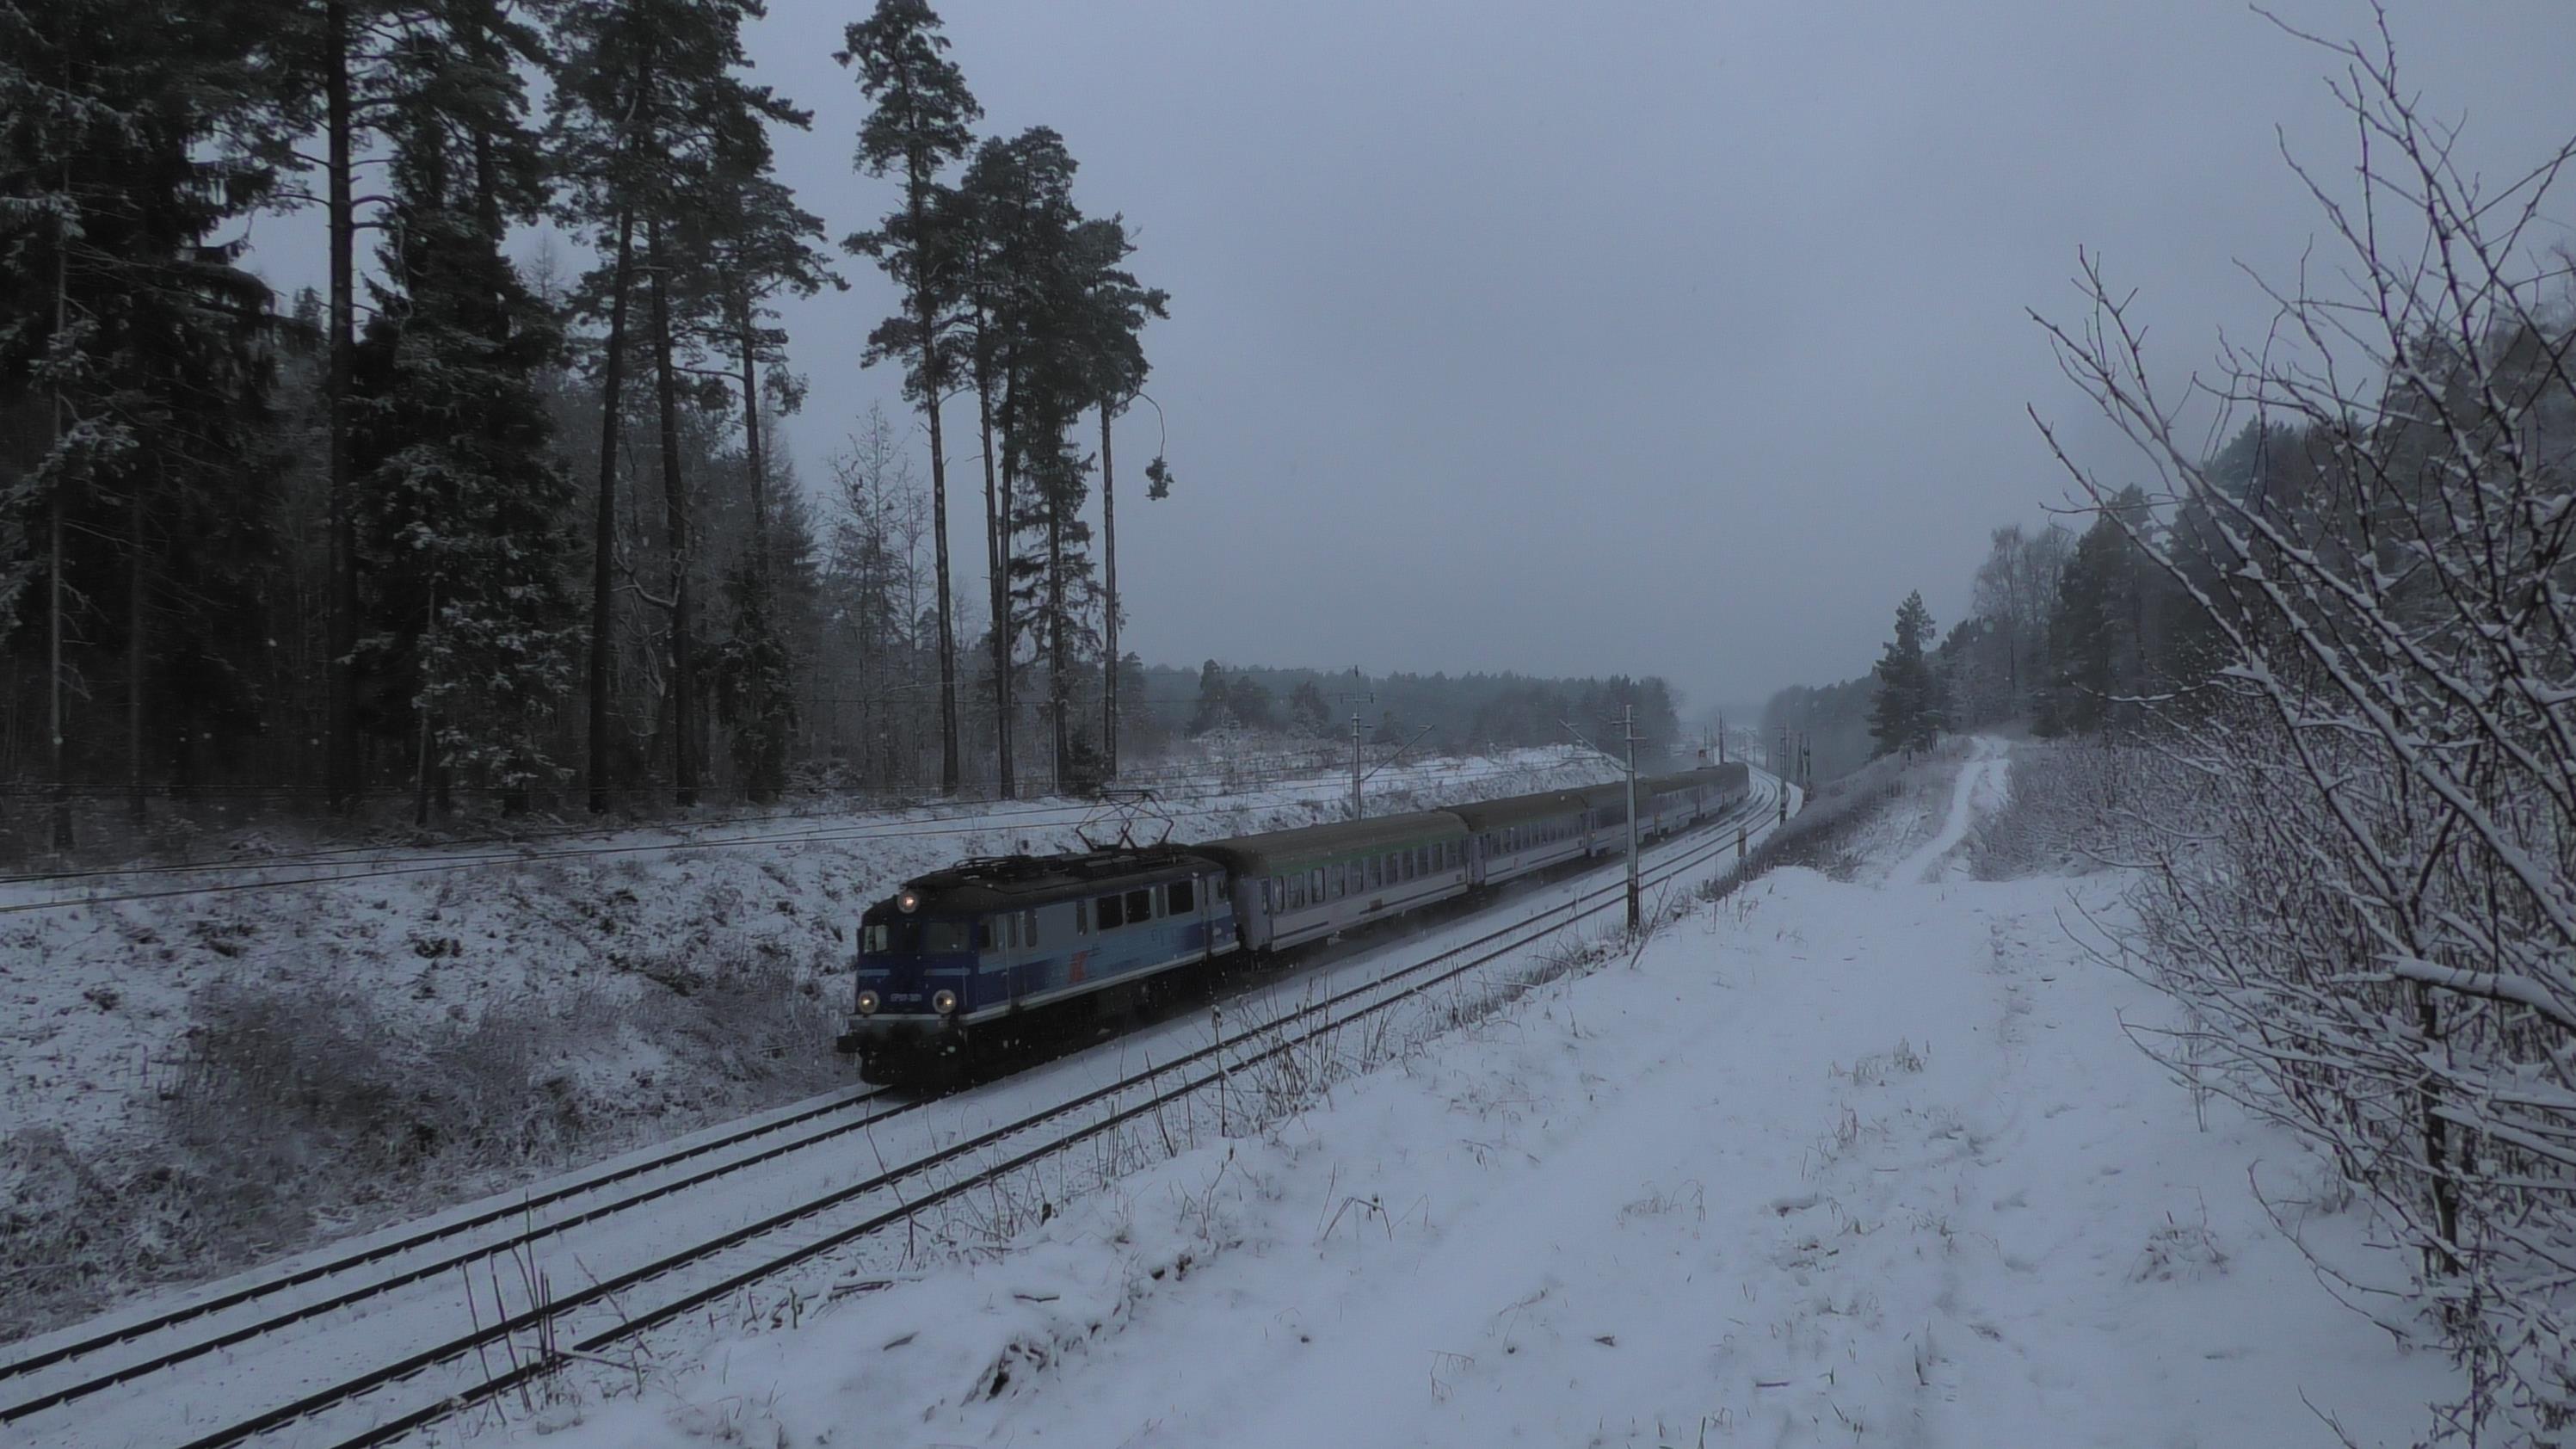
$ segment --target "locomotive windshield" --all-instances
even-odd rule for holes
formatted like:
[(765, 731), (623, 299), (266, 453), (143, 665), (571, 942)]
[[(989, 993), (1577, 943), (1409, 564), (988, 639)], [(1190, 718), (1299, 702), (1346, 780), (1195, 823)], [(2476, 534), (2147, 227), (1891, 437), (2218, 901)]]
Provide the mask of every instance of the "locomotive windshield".
[(973, 948), (973, 924), (969, 921), (913, 918), (898, 916), (891, 919), (866, 923), (863, 929), (861, 948), (865, 955), (934, 955), (966, 952)]

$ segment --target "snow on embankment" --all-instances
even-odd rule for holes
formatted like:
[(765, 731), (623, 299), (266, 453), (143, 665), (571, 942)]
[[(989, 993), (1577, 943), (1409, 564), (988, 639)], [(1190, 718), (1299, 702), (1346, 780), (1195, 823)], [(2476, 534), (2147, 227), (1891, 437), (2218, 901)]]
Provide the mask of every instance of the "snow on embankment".
[[(132, 1281), (185, 1277), (302, 1243), (322, 1230), (386, 1219), (540, 1166), (563, 1165), (846, 1080), (831, 1052), (857, 913), (906, 878), (971, 855), (1072, 848), (1089, 805), (1044, 799), (947, 811), (803, 816), (693, 831), (637, 830), (566, 839), (465, 867), (473, 851), (401, 851), (0, 888), (0, 906), (55, 904), (0, 916), (0, 1228), (0, 1321), (58, 1316)], [(1175, 840), (1208, 839), (1340, 818), (1348, 777), (1327, 774), (1251, 786), (1218, 770), (1162, 789)], [(1607, 762), (1561, 749), (1391, 766), (1369, 781), (1370, 809), (1383, 812), (1606, 780)]]
[(1263, 1446), (1560, 1444), (2333, 1445), (2326, 1413), (2358, 1444), (2410, 1442), (2444, 1375), (2334, 1302), (2248, 1192), (2248, 1167), (2277, 1196), (2313, 1197), (2309, 1242), (2358, 1251), (2359, 1220), (2298, 1184), (2330, 1176), (2284, 1137), (2214, 1104), (2204, 1133), (2186, 1096), (2124, 1038), (2121, 1020), (2162, 1020), (2167, 1008), (2130, 979), (2086, 962), (2058, 918), (2117, 909), (2117, 879), (1927, 880), (1997, 784), (1984, 757), (1935, 768), (1952, 806), (1931, 838), (1874, 885), (1785, 868), (1666, 929), (1637, 957), (1547, 986), (1256, 1135), (1204, 1142), (1020, 1231), (1008, 1253), (974, 1252), (829, 1301), (795, 1328), (738, 1327), (548, 1442), (572, 1446), (821, 1441)]

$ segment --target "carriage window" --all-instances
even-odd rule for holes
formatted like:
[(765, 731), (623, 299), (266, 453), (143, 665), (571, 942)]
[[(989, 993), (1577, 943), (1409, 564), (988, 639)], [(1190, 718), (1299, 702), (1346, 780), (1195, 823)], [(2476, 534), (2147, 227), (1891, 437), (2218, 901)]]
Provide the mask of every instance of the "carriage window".
[(1096, 917), (1099, 929), (1105, 932), (1125, 924), (1126, 919), (1122, 898), (1116, 894), (1099, 898), (1096, 905)]
[(923, 949), (925, 954), (954, 954), (969, 950), (971, 937), (968, 923), (956, 921), (934, 921), (926, 923)]
[(868, 954), (885, 954), (891, 949), (889, 928), (883, 924), (868, 925), (864, 928), (862, 951)]
[(1153, 891), (1149, 888), (1127, 892), (1125, 899), (1125, 919), (1132, 924), (1139, 924), (1151, 919), (1153, 915), (1152, 902)]
[(1185, 879), (1171, 882), (1166, 889), (1168, 909), (1171, 914), (1178, 915), (1190, 913), (1195, 910), (1195, 879)]

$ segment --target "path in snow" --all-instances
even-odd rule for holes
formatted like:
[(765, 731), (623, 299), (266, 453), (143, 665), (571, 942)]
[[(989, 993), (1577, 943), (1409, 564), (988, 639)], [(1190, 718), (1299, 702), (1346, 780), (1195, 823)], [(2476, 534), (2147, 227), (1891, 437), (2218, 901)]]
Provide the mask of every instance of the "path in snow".
[(1887, 883), (1891, 885), (1922, 884), (1934, 868), (1962, 843), (1977, 816), (1975, 805), (1981, 788), (1999, 796), (2010, 763), (2001, 743), (1990, 738), (1978, 737), (1971, 742), (1971, 757), (1958, 774), (1944, 823), (1934, 838), (1899, 862), (1888, 874)]
[[(2118, 910), (2115, 877), (1882, 889), (1785, 869), (1659, 937), (1640, 957), (1555, 986), (1260, 1137), (1199, 1146), (1023, 1233), (1014, 1249), (847, 1300), (798, 1332), (744, 1332), (641, 1401), (596, 1408), (549, 1446), (686, 1445), (720, 1433), (750, 1442), (1122, 1446), (1502, 1445), (2331, 1446), (2330, 1412), (2357, 1444), (2410, 1442), (2448, 1381), (2436, 1355), (2405, 1356), (2328, 1296), (2247, 1190), (2249, 1169), (2290, 1198), (2314, 1168), (2289, 1140), (2213, 1105), (2210, 1131), (2197, 1131), (2188, 1098), (2124, 1037), (2122, 1019), (2160, 1020), (2165, 1005), (2131, 980), (2083, 962), (2058, 917)], [(1957, 785), (1941, 838), (1908, 856), (1895, 882), (1919, 880), (1962, 839), (2004, 762), (1983, 749)], [(2313, 1208), (2304, 1231), (2329, 1252), (2359, 1239), (2357, 1219)]]

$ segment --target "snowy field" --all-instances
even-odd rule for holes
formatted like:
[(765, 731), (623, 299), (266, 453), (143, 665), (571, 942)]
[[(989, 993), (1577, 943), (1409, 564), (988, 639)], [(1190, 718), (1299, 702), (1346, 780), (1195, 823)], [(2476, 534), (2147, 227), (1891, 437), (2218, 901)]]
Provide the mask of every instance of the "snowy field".
[(2449, 1379), (2438, 1357), (2412, 1355), (2330, 1297), (2250, 1189), (2258, 1181), (2312, 1250), (2368, 1271), (2359, 1220), (2295, 1143), (2212, 1102), (2203, 1129), (2190, 1096), (2136, 1050), (2122, 1024), (2164, 1020), (2162, 1000), (2086, 958), (2069, 929), (2118, 906), (2116, 877), (1975, 882), (1966, 858), (1974, 821), (2002, 798), (2004, 761), (1985, 746), (1943, 770), (1938, 821), (1888, 832), (1856, 882), (1785, 869), (1661, 932), (1642, 951), (1538, 989), (1253, 1133), (1203, 1141), (1015, 1232), (1003, 1249), (942, 1252), (638, 1373), (639, 1392), (540, 1417), (549, 1445), (1407, 1445), (2332, 1446), (2410, 1443)]
[[(1076, 848), (1078, 830), (1112, 824), (1085, 802), (1043, 800), (895, 814), (798, 816), (688, 830), (632, 830), (508, 847), (281, 854), (256, 862), (0, 885), (0, 1218), (14, 1230), (0, 1270), (0, 1340), (109, 1300), (134, 1284), (183, 1280), (422, 1211), (442, 1202), (828, 1087), (847, 1077), (827, 1046), (845, 995), (856, 915), (909, 877), (971, 855)], [(1204, 777), (1165, 781), (1157, 809), (1177, 841), (1211, 839), (1343, 817), (1348, 775), (1269, 779), (1215, 767)], [(1372, 814), (1611, 779), (1608, 761), (1570, 748), (1396, 764), (1368, 781)], [(232, 1119), (216, 1092), (248, 1090), (322, 1105), (290, 1122)]]

